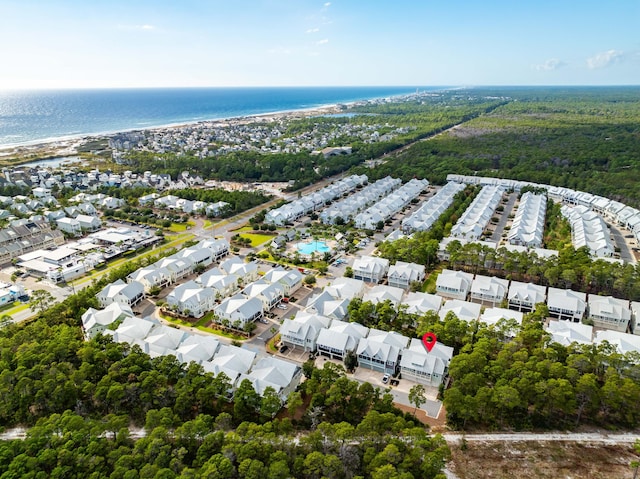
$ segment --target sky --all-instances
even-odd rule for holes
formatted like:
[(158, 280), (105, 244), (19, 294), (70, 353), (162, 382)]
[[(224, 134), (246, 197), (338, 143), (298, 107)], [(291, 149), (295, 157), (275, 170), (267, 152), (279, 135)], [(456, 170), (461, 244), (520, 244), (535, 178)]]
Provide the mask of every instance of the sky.
[(0, 89), (259, 86), (457, 86), (498, 85), (619, 85), (640, 83), (640, 0), (445, 0), (173, 0), (0, 0)]

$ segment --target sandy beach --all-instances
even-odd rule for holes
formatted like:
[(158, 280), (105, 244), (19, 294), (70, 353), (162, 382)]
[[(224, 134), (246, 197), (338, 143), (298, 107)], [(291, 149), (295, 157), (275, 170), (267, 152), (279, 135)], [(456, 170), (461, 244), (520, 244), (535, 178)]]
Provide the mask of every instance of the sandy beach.
[(205, 124), (219, 126), (249, 124), (257, 121), (270, 122), (286, 119), (292, 119), (340, 113), (345, 106), (350, 107), (358, 102), (347, 102), (339, 104), (334, 104), (295, 110), (281, 111), (221, 119), (201, 120), (190, 122), (184, 122), (144, 128), (135, 128), (99, 134), (60, 138), (31, 144), (0, 146), (0, 164), (5, 166), (16, 165), (49, 158), (79, 154), (77, 149), (89, 141), (98, 141), (120, 133), (135, 131), (159, 131), (176, 129)]

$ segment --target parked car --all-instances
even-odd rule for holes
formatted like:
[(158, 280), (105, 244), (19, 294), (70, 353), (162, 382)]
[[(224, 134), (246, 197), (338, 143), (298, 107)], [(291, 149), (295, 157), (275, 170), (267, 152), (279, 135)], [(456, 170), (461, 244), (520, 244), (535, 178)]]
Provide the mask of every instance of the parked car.
[(382, 381), (385, 385), (386, 384), (388, 383), (390, 378), (389, 374), (385, 374), (382, 379)]
[(288, 350), (288, 346), (284, 345), (280, 347), (279, 351), (280, 353), (284, 353)]

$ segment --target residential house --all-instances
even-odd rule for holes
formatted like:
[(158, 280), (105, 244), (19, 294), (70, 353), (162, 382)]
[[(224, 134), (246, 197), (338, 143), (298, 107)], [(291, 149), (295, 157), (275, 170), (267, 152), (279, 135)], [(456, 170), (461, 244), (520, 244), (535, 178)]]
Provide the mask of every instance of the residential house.
[(408, 347), (409, 342), (409, 338), (395, 332), (382, 331), (375, 329), (371, 329), (367, 337), (360, 339), (356, 352), (358, 359), (358, 366), (393, 375), (397, 373), (400, 367), (400, 360), (402, 351)]
[(220, 263), (219, 268), (231, 276), (235, 276), (239, 284), (247, 284), (258, 279), (259, 276), (257, 264), (254, 262), (246, 263), (237, 256), (233, 256)]
[(248, 298), (241, 294), (237, 294), (222, 301), (214, 310), (216, 315), (222, 320), (228, 320), (231, 325), (237, 324), (241, 328), (247, 324), (255, 321), (259, 319), (263, 316), (263, 302), (257, 298)]
[(440, 342), (436, 342), (431, 351), (427, 351), (421, 340), (422, 339), (412, 338), (409, 347), (402, 351), (400, 363), (400, 373), (402, 378), (417, 382), (428, 386), (437, 387), (445, 380), (450, 362), (453, 355), (453, 348), (445, 345)]
[(214, 259), (212, 251), (207, 248), (194, 247), (190, 248), (186, 248), (173, 255), (177, 258), (185, 258), (191, 261), (193, 264), (194, 269), (200, 265), (206, 267), (213, 263)]
[(229, 276), (218, 268), (213, 268), (196, 278), (195, 281), (205, 287), (212, 288), (216, 294), (216, 299), (219, 299), (231, 296), (237, 292), (239, 288), (238, 287), (236, 276)]
[(181, 314), (191, 316), (198, 318), (202, 317), (205, 313), (212, 310), (215, 306), (216, 293), (213, 289), (199, 286), (195, 281), (190, 281), (179, 285), (166, 296), (167, 305), (175, 307)]
[(153, 357), (157, 357), (171, 355), (177, 355), (176, 351), (181, 343), (188, 335), (184, 330), (164, 325), (159, 325), (151, 330), (147, 336), (143, 340), (141, 346), (146, 353)]
[(76, 219), (72, 218), (63, 217), (56, 220), (56, 224), (59, 230), (67, 233), (73, 235), (80, 235), (82, 231), (80, 224)]
[(473, 275), (465, 272), (445, 269), (438, 275), (436, 282), (436, 293), (442, 297), (462, 300), (466, 300), (468, 294), (469, 294), (473, 280)]
[(366, 290), (366, 286), (364, 282), (360, 280), (351, 278), (342, 277), (337, 278), (325, 287), (324, 291), (331, 295), (334, 299), (346, 299), (350, 300), (354, 298), (362, 298)]
[(505, 298), (507, 294), (509, 286), (509, 281), (501, 278), (476, 275), (472, 283), (470, 293), (470, 300), (481, 304), (494, 306), (500, 304)]
[(262, 279), (248, 284), (241, 293), (248, 298), (258, 298), (263, 304), (263, 308), (265, 311), (269, 311), (281, 302), (284, 296), (284, 288), (278, 283), (268, 283)]
[(308, 312), (299, 311), (293, 319), (287, 318), (284, 319), (279, 331), (281, 337), (281, 341), (286, 345), (293, 348), (299, 347), (306, 351), (316, 351), (316, 340), (320, 332), (324, 328), (328, 328), (331, 322), (331, 318)]
[(263, 396), (267, 387), (273, 388), (284, 404), (291, 392), (295, 391), (302, 378), (302, 368), (297, 364), (274, 357), (263, 357), (252, 367), (250, 372), (245, 374), (241, 374), (237, 382), (241, 384), (244, 379), (248, 379), (257, 393)]
[(232, 390), (236, 387), (238, 377), (242, 374), (247, 374), (253, 365), (256, 358), (256, 353), (250, 350), (230, 345), (222, 344), (211, 360), (202, 363), (205, 372), (211, 372), (216, 375), (223, 373), (230, 379)]
[(271, 270), (264, 275), (262, 279), (269, 283), (277, 283), (281, 285), (284, 291), (284, 296), (289, 297), (290, 296), (301, 287), (303, 280), (303, 275), (297, 270), (286, 270), (280, 267), (278, 267)]
[(564, 290), (556, 288), (548, 287), (547, 304), (550, 316), (557, 319), (579, 322), (583, 319), (586, 309), (586, 294), (568, 289)]
[(567, 346), (573, 343), (584, 344), (592, 344), (593, 327), (589, 325), (567, 321), (550, 320), (545, 329), (551, 336), (551, 341)]
[(198, 364), (211, 360), (220, 347), (220, 342), (215, 338), (211, 336), (205, 336), (193, 334), (184, 339), (177, 349), (175, 354), (178, 360), (183, 363), (189, 363), (193, 361)]
[(469, 322), (478, 320), (480, 315), (482, 306), (480, 304), (454, 299), (445, 301), (439, 312), (439, 315), (442, 320), (446, 320), (447, 314), (451, 312), (459, 319)]
[(409, 289), (411, 283), (424, 281), (425, 275), (425, 266), (412, 263), (408, 263), (397, 260), (396, 264), (389, 266), (388, 281), (389, 286), (392, 286), (405, 289)]
[(598, 296), (590, 293), (588, 300), (588, 317), (592, 320), (595, 327), (603, 328), (625, 333), (630, 326), (631, 316), (631, 311), (629, 305), (629, 301), (616, 298), (609, 296)]
[(389, 301), (395, 310), (400, 303), (404, 293), (403, 289), (391, 286), (381, 285), (374, 286), (365, 293), (362, 299), (363, 302), (370, 302), (375, 305), (388, 301)]
[(623, 355), (629, 353), (633, 353), (640, 354), (640, 339), (637, 335), (627, 334), (623, 332), (610, 330), (605, 330), (601, 331), (596, 331), (593, 343), (600, 345), (606, 341), (615, 348), (618, 353)]
[(144, 287), (142, 283), (135, 281), (128, 283), (126, 283), (120, 279), (106, 286), (98, 293), (97, 298), (101, 306), (104, 308), (115, 302), (128, 306), (132, 308), (145, 297)]
[(102, 226), (101, 220), (98, 217), (89, 215), (79, 214), (75, 219), (79, 224), (82, 231), (89, 231), (91, 232), (99, 230)]
[(526, 313), (533, 311), (538, 303), (544, 303), (546, 299), (546, 287), (537, 285), (530, 283), (524, 283), (515, 281), (511, 281), (507, 297), (508, 301), (508, 306), (510, 309)]
[(113, 303), (101, 310), (97, 310), (93, 308), (89, 308), (81, 317), (85, 338), (89, 340), (101, 333), (110, 326), (118, 321), (122, 321), (126, 318), (134, 317), (134, 314), (129, 306), (118, 303)]
[(165, 268), (171, 272), (171, 283), (174, 283), (183, 278), (193, 273), (194, 265), (192, 261), (188, 258), (180, 258), (174, 255), (161, 259), (153, 264), (157, 268)]
[(521, 196), (519, 206), (507, 236), (509, 243), (516, 245), (521, 245), (535, 248), (539, 248), (542, 244), (547, 204), (547, 199), (546, 194), (535, 194), (531, 192), (526, 192)]
[(197, 245), (200, 247), (209, 249), (212, 253), (214, 261), (219, 261), (223, 257), (228, 255), (230, 250), (230, 245), (226, 239), (214, 239), (212, 240), (203, 240)]
[(155, 319), (151, 317), (147, 318), (127, 317), (117, 328), (115, 331), (105, 330), (104, 333), (112, 335), (115, 342), (122, 343), (126, 343), (131, 345), (138, 344), (144, 340), (153, 328), (159, 327), (160, 323)]
[(640, 335), (640, 302), (632, 301), (630, 305), (631, 306), (632, 316), (631, 329), (633, 334)]
[(325, 290), (311, 298), (307, 304), (306, 311), (333, 319), (342, 320), (348, 315), (348, 306), (351, 300), (346, 298), (334, 298), (325, 288)]
[(333, 320), (329, 328), (321, 330), (316, 341), (317, 351), (321, 354), (334, 359), (344, 360), (345, 355), (350, 351), (355, 351), (358, 345), (360, 339), (367, 336), (369, 329), (357, 323)]
[(136, 281), (142, 283), (147, 294), (149, 293), (151, 289), (156, 287), (160, 288), (164, 288), (172, 283), (172, 274), (169, 269), (162, 267), (156, 267), (152, 265), (147, 267), (140, 268), (132, 273), (127, 278), (127, 282)]
[(380, 283), (384, 278), (386, 276), (389, 269), (389, 260), (383, 258), (371, 256), (360, 256), (355, 259), (352, 269), (353, 269), (353, 277), (354, 279), (372, 283)]
[(443, 301), (442, 297), (437, 295), (419, 292), (410, 292), (402, 302), (401, 305), (406, 306), (405, 312), (409, 314), (420, 316), (429, 311), (438, 312), (440, 309)]

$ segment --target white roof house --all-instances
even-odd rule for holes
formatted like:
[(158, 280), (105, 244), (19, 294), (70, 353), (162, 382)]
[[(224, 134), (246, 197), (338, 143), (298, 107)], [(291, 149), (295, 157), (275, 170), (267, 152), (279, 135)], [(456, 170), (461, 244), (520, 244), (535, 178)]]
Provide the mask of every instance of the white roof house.
[(556, 288), (549, 287), (547, 297), (547, 305), (551, 316), (557, 319), (568, 320), (575, 322), (580, 322), (584, 316), (586, 309), (586, 294), (568, 289), (564, 290)]
[(542, 245), (547, 203), (546, 195), (526, 192), (521, 197), (519, 206), (510, 229), (507, 236), (508, 241), (512, 244), (538, 248)]
[(395, 308), (400, 304), (404, 293), (403, 289), (391, 286), (383, 285), (375, 285), (365, 293), (362, 299), (363, 302), (370, 302), (375, 305), (386, 301), (390, 301), (392, 306)]
[(229, 242), (225, 239), (221, 239), (207, 240), (202, 240), (198, 245), (199, 247), (208, 249), (212, 252), (213, 256), (216, 261), (225, 256), (229, 254), (230, 248)]
[(621, 332), (626, 332), (629, 327), (631, 318), (631, 311), (629, 305), (629, 301), (616, 298), (609, 296), (599, 296), (590, 294), (588, 300), (588, 317), (593, 320), (594, 326)]
[(189, 335), (183, 330), (163, 325), (159, 325), (151, 330), (147, 336), (143, 340), (141, 346), (143, 347), (143, 351), (153, 357), (156, 357), (170, 355), (176, 355), (176, 350), (184, 339)]
[(192, 273), (193, 273), (194, 264), (189, 258), (178, 258), (174, 255), (161, 259), (153, 264), (156, 268), (165, 268), (171, 272), (172, 278), (171, 282), (175, 282), (180, 279)]
[(202, 317), (205, 313), (212, 310), (215, 306), (216, 292), (211, 288), (202, 287), (194, 281), (189, 281), (179, 285), (167, 295), (166, 300), (168, 305), (177, 307), (181, 314), (188, 315), (198, 318)]
[(163, 288), (171, 284), (172, 274), (167, 268), (163, 268), (152, 266), (147, 266), (149, 267), (140, 268), (132, 273), (127, 278), (127, 282), (136, 281), (142, 283), (147, 294), (151, 288), (156, 287)]
[(126, 283), (120, 279), (106, 286), (98, 293), (97, 298), (103, 308), (114, 302), (116, 302), (133, 307), (145, 297), (144, 288), (143, 284), (136, 281)]
[(239, 290), (236, 276), (229, 276), (218, 268), (213, 268), (196, 278), (195, 281), (205, 287), (212, 288), (216, 293), (216, 298), (220, 299), (231, 296)]
[(409, 216), (403, 219), (402, 224), (402, 231), (406, 233), (410, 233), (414, 231), (426, 231), (430, 229), (435, 222), (453, 202), (456, 194), (465, 189), (465, 184), (454, 182), (449, 182), (443, 187), (417, 210)]
[(631, 352), (640, 353), (640, 336), (629, 334), (618, 331), (604, 330), (595, 332), (594, 343), (597, 344), (601, 344), (605, 341), (615, 347), (618, 353), (623, 354), (629, 353)]
[(236, 256), (233, 256), (220, 263), (219, 267), (221, 271), (225, 271), (228, 275), (237, 277), (238, 282), (246, 284), (258, 279), (258, 268), (257, 263), (254, 262), (246, 263), (241, 259)]
[[(480, 322), (490, 326), (496, 325), (499, 321), (505, 321), (514, 320), (518, 325), (522, 325), (523, 313), (521, 312), (503, 308), (487, 308), (481, 315), (479, 319)], [(518, 329), (509, 331), (509, 337), (515, 337)]]
[(488, 185), (483, 187), (479, 193), (451, 230), (451, 236), (471, 240), (475, 240), (479, 238), (492, 217), (494, 211), (502, 198), (504, 191), (501, 186)]
[(571, 343), (586, 344), (592, 344), (593, 327), (585, 324), (563, 321), (551, 320), (546, 327), (547, 332), (551, 334), (551, 340), (568, 347)]
[(501, 278), (476, 275), (471, 285), (470, 296), (471, 301), (477, 302), (483, 304), (494, 306), (501, 303), (505, 299), (507, 295), (509, 285), (509, 281)]
[(217, 375), (223, 372), (231, 381), (232, 388), (235, 387), (238, 377), (242, 374), (246, 374), (251, 368), (256, 358), (256, 353), (250, 350), (230, 345), (222, 344), (216, 353), (210, 361), (206, 361), (202, 363), (203, 368), (206, 372), (210, 372)]
[(451, 312), (455, 314), (459, 319), (469, 322), (478, 320), (482, 307), (480, 304), (454, 299), (445, 301), (439, 312), (439, 315), (442, 320), (445, 320), (448, 313)]
[(352, 269), (353, 269), (353, 278), (367, 282), (380, 283), (386, 275), (389, 269), (389, 260), (383, 258), (371, 256), (360, 256), (355, 259)]
[(473, 280), (473, 275), (469, 273), (444, 269), (438, 276), (436, 283), (436, 292), (437, 294), (446, 298), (465, 300), (470, 291)]
[(514, 281), (511, 281), (507, 297), (509, 308), (518, 311), (525, 312), (530, 312), (534, 310), (536, 304), (545, 302), (546, 298), (546, 287), (533, 284)]
[(331, 322), (331, 318), (317, 314), (299, 311), (293, 319), (285, 318), (279, 330), (282, 342), (291, 347), (299, 347), (306, 351), (315, 351), (317, 338), (322, 328), (328, 328)]
[(402, 351), (402, 357), (400, 363), (400, 370), (402, 378), (406, 379), (430, 386), (438, 387), (443, 381), (448, 371), (449, 364), (453, 355), (453, 348), (445, 345), (440, 342), (436, 342), (430, 353), (426, 350), (420, 339), (412, 338), (408, 348)]
[(632, 316), (631, 329), (633, 334), (640, 335), (640, 302), (632, 301), (630, 305), (631, 306)]
[(228, 320), (233, 325), (237, 320), (241, 327), (250, 322), (255, 321), (263, 316), (263, 302), (256, 298), (247, 298), (241, 294), (237, 294), (224, 300), (214, 309), (215, 313), (219, 318)]
[(176, 351), (175, 355), (180, 362), (185, 363), (196, 362), (198, 365), (210, 360), (218, 350), (220, 346), (220, 342), (212, 336), (205, 336), (194, 334), (190, 335), (182, 341)]
[(390, 266), (388, 273), (388, 285), (400, 288), (408, 289), (412, 282), (420, 282), (424, 281), (425, 275), (425, 266), (407, 262), (397, 261), (396, 264)]
[(421, 315), (429, 311), (438, 312), (442, 306), (443, 298), (440, 296), (432, 294), (419, 292), (410, 292), (402, 302), (401, 304), (406, 306), (406, 312), (410, 314)]
[(98, 217), (94, 216), (79, 214), (75, 219), (79, 224), (82, 230), (92, 231), (96, 231), (102, 227), (102, 222)]
[(564, 204), (561, 209), (561, 213), (570, 222), (572, 231), (572, 242), (575, 248), (586, 247), (592, 256), (597, 257), (612, 257), (615, 251), (611, 238), (610, 231), (603, 219), (596, 213), (592, 211), (586, 206), (580, 206), (572, 207)]
[(192, 262), (194, 266), (199, 265), (209, 266), (214, 260), (213, 253), (210, 249), (198, 247), (198, 244), (194, 247), (184, 249), (175, 254), (174, 257), (179, 258), (186, 258)]
[[(147, 318), (127, 317), (124, 320), (112, 334), (115, 342), (123, 343), (127, 343), (131, 345), (139, 343), (150, 333), (153, 328), (160, 326), (159, 322), (152, 318)], [(108, 329), (105, 333), (111, 333)]]
[(321, 330), (316, 341), (317, 349), (319, 353), (330, 357), (333, 359), (344, 359), (345, 354), (349, 351), (354, 351), (356, 348), (360, 339), (367, 336), (369, 329), (357, 323), (352, 323), (335, 320), (333, 320), (329, 328)]
[(108, 328), (111, 324), (129, 317), (134, 317), (134, 314), (129, 306), (118, 303), (113, 303), (101, 310), (97, 310), (93, 308), (89, 308), (81, 317), (86, 340), (88, 340), (96, 336)]
[(249, 284), (240, 292), (248, 298), (258, 298), (263, 304), (263, 309), (267, 311), (273, 308), (280, 303), (284, 296), (284, 288), (278, 283), (268, 283), (262, 279), (257, 281), (256, 281)]
[(302, 286), (303, 276), (298, 270), (286, 270), (280, 267), (277, 267), (267, 272), (262, 279), (269, 283), (278, 283), (283, 287), (285, 296), (290, 296)]
[(257, 362), (251, 369), (249, 373), (241, 375), (238, 380), (239, 385), (245, 378), (251, 382), (254, 389), (259, 395), (263, 395), (267, 387), (272, 387), (278, 395), (282, 402), (286, 401), (288, 395), (296, 389), (302, 377), (302, 371), (301, 367), (294, 363), (273, 357), (264, 357)]
[(350, 299), (344, 298), (335, 299), (328, 291), (325, 290), (320, 293), (312, 297), (307, 304), (306, 311), (334, 319), (342, 320), (347, 316)]
[(409, 345), (409, 338), (395, 332), (390, 332), (371, 329), (367, 337), (360, 339), (356, 352), (359, 366), (390, 374), (395, 374), (399, 368), (399, 362), (402, 351)]
[(332, 283), (325, 286), (324, 291), (331, 295), (335, 299), (346, 299), (350, 300), (354, 298), (362, 298), (366, 289), (366, 285), (363, 281), (351, 278), (341, 277), (335, 279)]
[(73, 218), (63, 217), (56, 220), (57, 227), (62, 231), (72, 234), (76, 235), (81, 233), (81, 227), (79, 222)]

